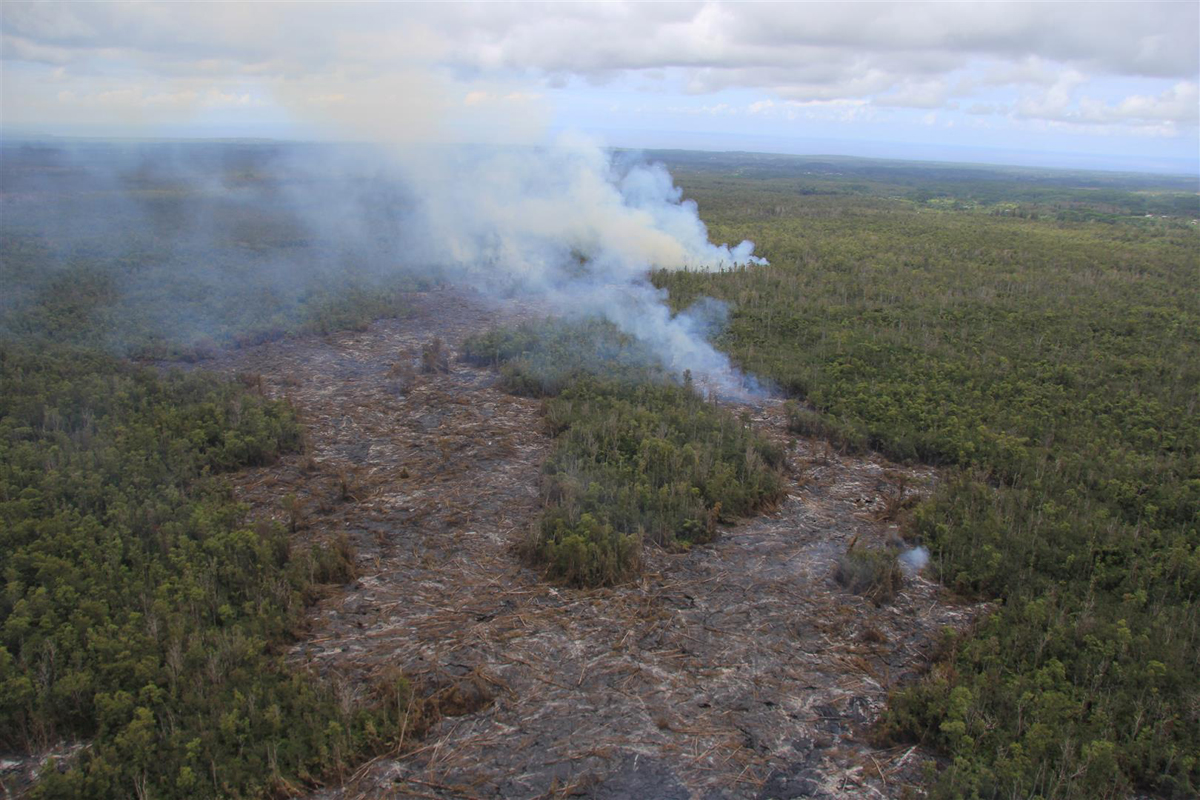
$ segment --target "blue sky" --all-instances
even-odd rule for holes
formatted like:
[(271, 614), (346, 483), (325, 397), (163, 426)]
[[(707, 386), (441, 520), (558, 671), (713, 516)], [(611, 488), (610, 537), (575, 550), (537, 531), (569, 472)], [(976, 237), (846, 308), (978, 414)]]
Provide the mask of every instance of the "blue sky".
[(6, 134), (129, 136), (255, 136), (272, 138), (538, 142), (561, 131), (578, 131), (616, 146), (762, 150), (1187, 172), (1200, 171), (1199, 3), (660, 3), (652, 4), (192, 3), (9, 3), (0, 6), (3, 53), (3, 126)]

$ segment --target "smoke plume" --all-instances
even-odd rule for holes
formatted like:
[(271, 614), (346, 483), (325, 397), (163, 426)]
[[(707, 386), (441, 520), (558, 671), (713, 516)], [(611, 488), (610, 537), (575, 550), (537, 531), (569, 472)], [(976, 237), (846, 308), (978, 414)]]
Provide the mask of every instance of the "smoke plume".
[(708, 339), (724, 325), (726, 310), (713, 300), (675, 316), (667, 309), (665, 293), (650, 285), (647, 273), (654, 268), (708, 270), (762, 261), (747, 240), (733, 247), (711, 244), (694, 202), (685, 200), (664, 166), (612, 155), (585, 138), (566, 136), (547, 146), (523, 148), (426, 148), (394, 152), (403, 183), (413, 191), (414, 206), (410, 224), (414, 237), (404, 260), (411, 264), (432, 264), (439, 272), (480, 284), (489, 290), (541, 295), (557, 313), (601, 316), (646, 344), (670, 370), (690, 372), (723, 393), (745, 394), (745, 384)]
[[(257, 309), (274, 309), (279, 327), (314, 294), (352, 279), (355, 286), (379, 285), (398, 275), (439, 278), (471, 285), (494, 296), (521, 294), (542, 299), (550, 312), (565, 316), (600, 316), (639, 340), (672, 372), (690, 371), (697, 382), (726, 394), (745, 395), (753, 392), (709, 340), (723, 327), (727, 309), (711, 299), (672, 315), (664, 294), (647, 280), (654, 268), (706, 270), (758, 262), (751, 243), (712, 244), (694, 203), (684, 199), (665, 168), (571, 135), (540, 145), (289, 145), (274, 143), (222, 143), (5, 145), (4, 182), (5, 281), (13, 298), (61, 297), (65, 288), (110, 316), (95, 321), (115, 349), (147, 333), (166, 340), (214, 337)], [(37, 325), (10, 306), (7, 327)], [(53, 282), (57, 270), (74, 270), (59, 283)]]

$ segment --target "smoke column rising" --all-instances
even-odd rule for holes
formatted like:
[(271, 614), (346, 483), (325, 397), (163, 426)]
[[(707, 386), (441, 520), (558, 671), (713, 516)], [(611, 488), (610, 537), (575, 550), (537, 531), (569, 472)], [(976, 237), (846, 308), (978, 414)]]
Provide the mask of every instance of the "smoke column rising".
[(691, 373), (724, 394), (750, 395), (725, 355), (715, 350), (706, 337), (724, 322), (724, 309), (714, 300), (674, 317), (667, 307), (665, 293), (649, 284), (648, 271), (654, 268), (708, 270), (766, 261), (753, 255), (753, 243), (744, 241), (733, 247), (712, 244), (694, 203), (683, 199), (664, 166), (614, 158), (595, 143), (577, 136), (563, 136), (547, 147), (504, 147), (405, 148), (392, 151), (415, 206), (405, 225), (411, 233), (403, 263), (434, 265), (441, 273), (476, 283), (493, 292), (512, 291), (543, 296), (558, 313), (602, 316), (648, 345), (669, 369)]
[(284, 328), (314, 293), (345, 285), (382, 285), (399, 274), (448, 278), (496, 296), (519, 293), (541, 299), (560, 316), (601, 316), (644, 343), (667, 368), (729, 396), (757, 395), (753, 381), (738, 374), (708, 340), (725, 325), (726, 308), (712, 299), (674, 316), (647, 276), (652, 268), (708, 270), (758, 262), (751, 242), (714, 246), (693, 202), (684, 200), (664, 166), (610, 151), (581, 136), (561, 136), (549, 143), (433, 144), (409, 141), (370, 145), (274, 143), (76, 143), (4, 144), (1, 232), (13, 248), (3, 270), (10, 296), (28, 302), (62, 293), (53, 278), (87, 264), (87, 299), (113, 306), (111, 323), (97, 330), (116, 351), (148, 336), (186, 346), (202, 338), (230, 338), (251, 305), (260, 307), (267, 327)]

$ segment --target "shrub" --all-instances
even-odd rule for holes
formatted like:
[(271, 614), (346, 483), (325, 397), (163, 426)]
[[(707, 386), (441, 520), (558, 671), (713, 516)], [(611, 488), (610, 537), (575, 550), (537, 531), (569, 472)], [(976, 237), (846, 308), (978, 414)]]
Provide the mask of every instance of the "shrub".
[(543, 566), (548, 576), (568, 584), (579, 586), (595, 586), (615, 584), (634, 576), (641, 570), (641, 535), (617, 533), (611, 525), (598, 520), (592, 514), (584, 513), (573, 525), (560, 509), (545, 514), (526, 545), (526, 555), (533, 563)]
[(788, 401), (786, 408), (789, 431), (805, 437), (822, 439), (827, 441), (843, 453), (854, 454), (866, 452), (869, 448), (869, 437), (861, 425), (842, 421), (834, 417), (804, 408), (794, 401)]
[(446, 373), (450, 371), (449, 350), (440, 338), (435, 337), (432, 341), (423, 346), (421, 358), (422, 371), (426, 373)]
[(477, 338), (465, 349), (473, 358), (498, 359), (510, 388), (534, 394), (554, 392), (544, 406), (547, 423), (556, 437), (554, 449), (544, 464), (542, 492), (547, 509), (523, 552), (551, 578), (578, 585), (605, 585), (627, 579), (639, 572), (643, 541), (676, 550), (713, 539), (719, 521), (750, 513), (774, 502), (780, 494), (781, 451), (753, 433), (748, 424), (722, 408), (701, 398), (689, 384), (672, 381), (641, 347), (606, 322), (593, 320), (579, 323), (548, 322), (538, 326), (496, 330)]
[(902, 588), (903, 575), (897, 559), (897, 552), (891, 549), (872, 549), (851, 546), (838, 560), (834, 574), (836, 581), (847, 589), (866, 598), (877, 606), (891, 602)]

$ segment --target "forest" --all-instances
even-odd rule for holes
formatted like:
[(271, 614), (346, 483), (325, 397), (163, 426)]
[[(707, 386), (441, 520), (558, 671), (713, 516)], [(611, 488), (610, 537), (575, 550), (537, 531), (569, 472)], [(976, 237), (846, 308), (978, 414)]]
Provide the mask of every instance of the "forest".
[[(931, 572), (952, 594), (990, 603), (991, 612), (962, 635), (949, 635), (923, 678), (894, 692), (874, 735), (881, 744), (923, 744), (941, 757), (926, 786), (934, 797), (1194, 797), (1200, 787), (1200, 205), (1195, 179), (860, 160), (666, 151), (655, 153), (699, 210), (713, 242), (752, 240), (769, 264), (707, 272), (653, 271), (676, 311), (705, 296), (726, 302), (731, 314), (715, 345), (794, 403), (793, 430), (842, 448), (940, 468), (935, 491), (906, 515), (901, 535), (932, 552)], [(412, 688), (402, 674), (388, 674), (362, 703), (342, 703), (337, 686), (283, 660), (287, 645), (303, 634), (304, 609), (353, 577), (353, 553), (344, 541), (299, 542), (281, 525), (250, 519), (223, 478), (305, 448), (304, 424), (286, 402), (265, 397), (253, 380), (205, 373), (205, 359), (225, 349), (367, 325), (375, 318), (407, 314), (407, 291), (433, 282), (427, 272), (397, 267), (387, 234), (363, 243), (310, 236), (292, 189), (274, 177), (270, 146), (197, 145), (224, 182), (200, 190), (190, 176), (133, 163), (116, 184), (102, 182), (51, 151), (5, 151), (0, 283), (12, 289), (0, 301), (0, 510), (4, 592), (0, 599), (0, 749), (31, 753), (68, 739), (92, 742), (83, 756), (43, 772), (33, 796), (279, 796), (320, 784), (411, 736)], [(507, 391), (540, 399), (552, 445), (541, 474), (542, 513), (519, 554), (546, 579), (570, 586), (612, 585), (636, 576), (643, 546), (685, 551), (720, 535), (720, 524), (773, 507), (783, 455), (683, 375), (669, 375), (608, 323), (547, 321), (480, 332), (466, 342), (464, 358), (497, 367)], [(281, 264), (297, 265), (303, 281), (281, 276)]]
[[(199, 374), (161, 373), (92, 351), (44, 345), (37, 347), (0, 345), (0, 546), (4, 551), (5, 590), (0, 611), (0, 745), (19, 750), (43, 750), (65, 738), (88, 737), (92, 746), (66, 769), (45, 769), (33, 797), (175, 796), (242, 796), (287, 791), (292, 782), (331, 774), (353, 757), (395, 740), (401, 700), (348, 709), (338, 702), (334, 686), (283, 665), (279, 645), (294, 636), (305, 608), (329, 585), (347, 582), (354, 568), (348, 553), (335, 542), (297, 546), (280, 524), (248, 522), (220, 475), (302, 447), (303, 433), (288, 405), (265, 399), (247, 386)], [(388, 698), (408, 690), (399, 684), (379, 689)]]
[(795, 161), (786, 173), (773, 168), (783, 159), (664, 156), (688, 196), (695, 199), (715, 241), (753, 239), (771, 266), (731, 269), (718, 274), (656, 272), (678, 309), (702, 295), (724, 299), (736, 310), (719, 342), (745, 370), (770, 378), (818, 415), (820, 432), (846, 447), (871, 447), (893, 458), (942, 465), (945, 475), (934, 494), (911, 514), (905, 536), (931, 548), (934, 570), (949, 590), (995, 602), (995, 611), (967, 634), (951, 641), (924, 681), (895, 693), (879, 734), (883, 739), (934, 744), (952, 760), (933, 781), (935, 797), (1096, 797), (1148, 791), (1171, 797), (1195, 796), (1200, 776), (1200, 604), (1200, 232), (1194, 179), (1169, 191), (1112, 175), (1089, 184), (1074, 177), (1030, 179), (1019, 171)]
[[(312, 281), (281, 282), (265, 263), (292, 248), (298, 258), (314, 260), (311, 248), (288, 237), (286, 215), (254, 221), (237, 212), (236, 191), (212, 204), (192, 188), (166, 187), (135, 171), (117, 185), (101, 185), (84, 168), (62, 168), (54, 151), (4, 153), (0, 284), (5, 287), (0, 328), (0, 546), (4, 592), (0, 599), (0, 751), (42, 753), (64, 741), (88, 741), (82, 755), (42, 769), (32, 797), (241, 797), (287, 794), (339, 774), (350, 764), (403, 739), (402, 715), (413, 710), (410, 687), (398, 673), (369, 688), (369, 702), (346, 705), (336, 684), (284, 662), (284, 647), (302, 631), (304, 608), (353, 576), (353, 554), (342, 540), (296, 542), (282, 524), (249, 518), (223, 477), (304, 449), (304, 428), (288, 403), (263, 397), (260, 380), (175, 369), (218, 351), (297, 333), (363, 326), (373, 318), (403, 311), (395, 285), (308, 273)], [(189, 236), (188, 226), (207, 210), (216, 214), (212, 237)], [(256, 221), (251, 252), (237, 244)], [(237, 160), (237, 154), (212, 147), (211, 153)]]

